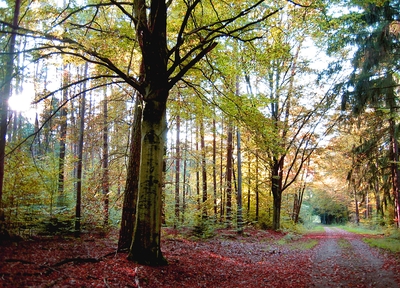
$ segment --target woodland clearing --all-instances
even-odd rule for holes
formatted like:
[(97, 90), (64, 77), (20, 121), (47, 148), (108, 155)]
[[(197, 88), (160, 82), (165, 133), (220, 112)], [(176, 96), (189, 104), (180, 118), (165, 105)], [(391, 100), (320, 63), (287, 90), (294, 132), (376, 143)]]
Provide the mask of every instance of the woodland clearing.
[(127, 253), (116, 252), (118, 234), (114, 231), (108, 235), (85, 234), (79, 239), (56, 236), (1, 244), (0, 249), (0, 287), (7, 287), (400, 287), (400, 278), (397, 272), (400, 268), (400, 254), (386, 252), (370, 247), (362, 241), (363, 235), (354, 234), (335, 228), (326, 228), (325, 232), (311, 233), (299, 235), (247, 228), (241, 236), (233, 230), (223, 229), (215, 231), (215, 235), (207, 239), (195, 238), (180, 230), (164, 229), (162, 239), (163, 254), (170, 261), (168, 266), (152, 267), (138, 265), (127, 260)]

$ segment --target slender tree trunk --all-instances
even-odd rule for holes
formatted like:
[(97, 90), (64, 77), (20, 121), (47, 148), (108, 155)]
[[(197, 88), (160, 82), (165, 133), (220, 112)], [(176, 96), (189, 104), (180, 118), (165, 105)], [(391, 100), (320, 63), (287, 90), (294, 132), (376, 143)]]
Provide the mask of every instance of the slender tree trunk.
[(207, 207), (206, 202), (208, 197), (207, 192), (207, 179), (206, 158), (206, 152), (205, 141), (204, 137), (205, 137), (204, 125), (204, 121), (205, 120), (201, 119), (200, 126), (200, 138), (201, 150), (201, 154), (202, 162), (201, 160), (202, 174), (202, 217), (204, 221), (207, 217)]
[(300, 187), (298, 190), (298, 195), (296, 192), (294, 195), (294, 203), (293, 208), (292, 219), (294, 223), (298, 223), (299, 219), (299, 216), (302, 204), (304, 194), (306, 187), (306, 182), (308, 177), (308, 173), (309, 169), (308, 168), (310, 165), (310, 157), (308, 160), (308, 167), (304, 168), (303, 171), (300, 182)]
[(243, 230), (243, 226), (242, 207), (242, 170), (241, 149), (241, 137), (240, 130), (241, 129), (237, 128), (237, 168), (238, 166), (237, 171), (238, 176), (237, 183), (238, 187), (237, 188), (237, 229), (239, 234), (242, 234)]
[[(185, 133), (185, 155), (183, 161), (183, 176), (182, 195), (182, 213), (181, 220), (183, 224), (185, 221), (186, 203), (187, 187), (186, 183), (187, 173), (187, 157), (188, 143), (187, 134), (189, 133)], [(186, 121), (186, 130), (184, 131), (188, 131), (188, 121)]]
[(359, 224), (360, 219), (359, 212), (359, 206), (357, 197), (356, 186), (357, 185), (353, 184), (354, 193), (355, 209), (355, 213), (356, 217), (355, 221), (358, 226)]
[(396, 131), (394, 120), (392, 119), (391, 118), (390, 122), (391, 144), (391, 166), (392, 180), (393, 194), (395, 202), (395, 213), (397, 222), (396, 224), (398, 228), (399, 226), (400, 214), (400, 209), (399, 194), (400, 192), (399, 177), (398, 159), (399, 161), (398, 150), (398, 144), (397, 139), (395, 136), (395, 129)]
[(379, 181), (379, 164), (378, 153), (376, 153), (375, 161), (374, 165), (376, 172), (374, 183), (374, 191), (376, 202), (376, 214), (378, 217), (382, 217), (384, 216), (382, 207), (381, 206), (380, 190)]
[[(84, 82), (82, 90), (83, 92), (81, 98), (80, 121), (80, 127), (78, 143), (78, 152), (77, 159), (78, 157), (77, 166), (77, 174), (76, 193), (75, 226), (75, 237), (79, 237), (81, 232), (81, 211), (82, 183), (83, 179), (82, 175), (83, 161), (83, 152), (84, 136), (85, 120), (86, 98), (86, 82)], [(89, 64), (85, 63), (84, 72), (84, 78), (86, 78), (88, 70), (88, 65)]]
[[(223, 137), (220, 137), (220, 172), (220, 190), (221, 199), (220, 204), (220, 221), (222, 222), (224, 221), (225, 211), (225, 197), (224, 180), (226, 180), (226, 174), (224, 179), (223, 170), (223, 145)], [(222, 122), (221, 135), (223, 135), (223, 120)]]
[(388, 88), (386, 96), (386, 102), (389, 107), (390, 111), (389, 125), (390, 141), (390, 148), (391, 168), (392, 180), (393, 194), (395, 202), (395, 212), (396, 224), (399, 229), (400, 225), (400, 183), (399, 166), (398, 135), (398, 129), (396, 121), (397, 113), (397, 108), (395, 100), (396, 96), (393, 89), (397, 83), (393, 80), (393, 76), (391, 73), (387, 73), (385, 80), (385, 82)]
[(281, 212), (282, 194), (282, 175), (283, 157), (278, 160), (278, 159), (274, 158), (272, 168), (272, 178), (271, 182), (272, 182), (271, 188), (273, 197), (273, 230), (277, 231), (278, 230), (280, 229), (280, 216)]
[(7, 52), (3, 63), (5, 66), (5, 71), (4, 78), (1, 84), (0, 91), (0, 210), (3, 206), (2, 199), (3, 189), (5, 157), (6, 137), (7, 133), (8, 111), (8, 101), (11, 95), (11, 84), (13, 76), (14, 64), (16, 35), (20, 10), (21, 0), (16, 0), (14, 9), (13, 24)]
[(103, 109), (103, 157), (102, 162), (103, 174), (102, 181), (103, 203), (103, 226), (106, 227), (108, 226), (109, 218), (109, 176), (108, 157), (109, 159), (108, 144), (108, 102), (106, 92), (104, 92)]
[(226, 223), (227, 227), (231, 227), (232, 215), (232, 179), (233, 169), (232, 165), (233, 161), (233, 127), (232, 123), (229, 123), (228, 126), (227, 150), (227, 154), (226, 175)]
[[(251, 198), (251, 178), (252, 180), (251, 173), (251, 162), (249, 158), (248, 160), (248, 174), (247, 172), (248, 178), (247, 201), (247, 207), (246, 216), (248, 222), (250, 218), (250, 214)], [(247, 156), (249, 157), (249, 155)]]
[[(64, 189), (65, 175), (65, 165), (66, 147), (67, 125), (68, 121), (67, 120), (67, 111), (68, 91), (67, 89), (64, 89), (62, 93), (63, 93), (63, 97), (62, 102), (66, 104), (60, 109), (60, 124), (59, 157), (58, 180), (58, 185), (57, 206), (62, 207), (66, 206), (66, 197)], [(63, 65), (63, 86), (68, 85), (69, 81), (69, 65)]]
[(176, 126), (177, 124), (176, 131), (176, 158), (175, 181), (175, 212), (174, 229), (176, 229), (178, 222), (179, 224), (180, 214), (180, 164), (180, 133), (180, 116), (178, 115), (176, 119)]
[(259, 220), (259, 158), (257, 150), (256, 153), (256, 165), (255, 178), (256, 176), (255, 182), (256, 180), (255, 189), (255, 203), (255, 221), (258, 222)]
[(129, 249), (131, 244), (134, 231), (139, 184), (139, 175), (141, 148), (141, 131), (142, 109), (142, 102), (139, 97), (136, 97), (133, 124), (131, 128), (131, 133), (129, 151), (129, 157), (127, 177), (125, 187), (123, 204), (121, 225), (118, 244), (118, 249)]
[[(201, 209), (200, 192), (200, 170), (199, 161), (196, 161), (196, 186), (197, 204), (197, 209), (199, 210)], [(199, 155), (199, 140), (198, 142), (199, 136), (198, 129), (196, 129), (196, 142), (195, 146), (196, 150), (196, 155)]]
[(212, 158), (213, 164), (213, 204), (214, 213), (215, 221), (217, 220), (217, 178), (216, 159), (216, 123), (215, 116), (214, 114), (213, 123), (213, 154)]

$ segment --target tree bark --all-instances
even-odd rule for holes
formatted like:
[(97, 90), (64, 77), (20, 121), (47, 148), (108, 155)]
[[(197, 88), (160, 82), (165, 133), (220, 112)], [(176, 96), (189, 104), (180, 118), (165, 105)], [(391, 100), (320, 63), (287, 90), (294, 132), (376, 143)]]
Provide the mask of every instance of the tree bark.
[(241, 146), (241, 136), (239, 128), (237, 128), (237, 168), (238, 177), (237, 182), (238, 187), (237, 190), (237, 229), (239, 234), (242, 234), (243, 230), (243, 226), (242, 207), (242, 173)]
[(213, 154), (212, 158), (213, 168), (213, 207), (215, 220), (216, 222), (217, 216), (217, 178), (216, 159), (216, 136), (217, 138), (216, 131), (216, 125), (215, 114), (214, 112), (213, 125)]
[[(58, 180), (58, 184), (57, 207), (66, 207), (66, 197), (64, 189), (65, 175), (65, 167), (66, 145), (67, 127), (68, 123), (67, 118), (67, 107), (65, 104), (60, 110), (60, 124), (59, 157)], [(69, 65), (63, 65), (63, 86), (68, 85), (69, 81)], [(68, 90), (64, 88), (63, 92), (63, 103), (66, 103), (68, 100)]]
[[(142, 149), (139, 182), (139, 195), (138, 200), (135, 231), (131, 248), (127, 258), (140, 264), (153, 265), (163, 265), (167, 263), (161, 252), (160, 240), (161, 232), (162, 187), (163, 171), (163, 161), (166, 131), (166, 102), (153, 100), (146, 102), (143, 113), (142, 130)], [(156, 98), (167, 99), (167, 91), (163, 91), (163, 95)]]
[(233, 127), (232, 123), (229, 123), (228, 126), (227, 150), (227, 154), (226, 175), (226, 223), (227, 227), (231, 227), (232, 213), (232, 179), (233, 169), (232, 165), (233, 159)]
[(179, 224), (180, 214), (180, 164), (181, 166), (180, 161), (181, 157), (180, 152), (180, 116), (178, 115), (176, 119), (176, 126), (177, 124), (176, 131), (176, 159), (175, 164), (176, 162), (175, 175), (175, 213), (174, 228), (176, 229), (178, 222)]
[(256, 160), (256, 165), (255, 178), (256, 176), (255, 183), (256, 181), (255, 186), (255, 221), (258, 222), (259, 220), (259, 158), (258, 151), (256, 151), (256, 156), (255, 154)]
[[(80, 121), (80, 127), (78, 143), (78, 152), (77, 159), (78, 157), (77, 166), (77, 173), (76, 194), (75, 218), (75, 237), (79, 237), (81, 232), (81, 208), (82, 184), (82, 180), (83, 152), (84, 136), (85, 120), (86, 98), (86, 82), (84, 82), (83, 87), (83, 92), (81, 98)], [(88, 70), (88, 63), (85, 63), (84, 72), (84, 78), (86, 78)]]
[(276, 230), (275, 231), (280, 229), (280, 215), (281, 211), (282, 193), (282, 173), (283, 161), (283, 157), (279, 159), (279, 160), (275, 158), (273, 160), (272, 171), (272, 178), (271, 182), (272, 182), (271, 188), (272, 186), (273, 202), (273, 230)]
[(103, 108), (103, 152), (102, 163), (103, 173), (102, 182), (103, 204), (103, 226), (106, 227), (108, 226), (109, 218), (109, 185), (110, 187), (109, 180), (109, 169), (108, 164), (109, 160), (108, 143), (108, 102), (106, 92), (104, 93)]
[(201, 160), (202, 172), (202, 218), (204, 221), (207, 217), (207, 207), (206, 202), (208, 197), (207, 192), (207, 179), (206, 158), (206, 152), (205, 141), (204, 136), (205, 138), (204, 132), (205, 134), (204, 127), (204, 121), (205, 120), (201, 119), (200, 126), (200, 136), (201, 150), (201, 154), (202, 162)]
[(119, 234), (118, 249), (129, 249), (132, 242), (134, 230), (139, 186), (138, 184), (139, 180), (139, 175), (141, 148), (141, 131), (142, 109), (142, 103), (139, 96), (137, 97), (135, 102), (134, 119), (131, 132), (131, 136), (129, 152), (129, 159), (127, 171), (127, 176), (124, 193), (122, 216), (120, 232)]
[[(186, 180), (187, 176), (187, 161), (188, 145), (188, 141), (187, 137), (188, 133), (185, 133), (185, 147), (184, 152), (185, 154), (183, 160), (183, 175), (182, 194), (182, 213), (181, 222), (184, 223), (185, 221), (186, 202), (187, 188)], [(186, 131), (188, 131), (188, 121), (186, 121)]]

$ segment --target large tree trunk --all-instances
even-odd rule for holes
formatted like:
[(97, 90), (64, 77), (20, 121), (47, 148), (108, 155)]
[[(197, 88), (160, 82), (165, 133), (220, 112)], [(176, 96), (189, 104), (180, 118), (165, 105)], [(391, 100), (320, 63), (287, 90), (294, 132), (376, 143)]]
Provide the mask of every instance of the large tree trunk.
[[(162, 199), (163, 159), (166, 139), (166, 102), (153, 100), (146, 102), (143, 113), (142, 130), (142, 150), (139, 183), (139, 196), (138, 200), (135, 231), (131, 248), (127, 259), (143, 264), (150, 265), (161, 265), (166, 264), (166, 260), (162, 255), (160, 244), (161, 229)], [(167, 99), (165, 94), (162, 98)], [(163, 91), (167, 94), (169, 92)]]
[(142, 110), (142, 102), (138, 96), (135, 103), (134, 119), (131, 132), (131, 136), (128, 167), (124, 196), (121, 225), (119, 237), (118, 248), (119, 250), (124, 249), (128, 249), (132, 243), (132, 239), (134, 231), (138, 193), (138, 189), (141, 149), (141, 132)]

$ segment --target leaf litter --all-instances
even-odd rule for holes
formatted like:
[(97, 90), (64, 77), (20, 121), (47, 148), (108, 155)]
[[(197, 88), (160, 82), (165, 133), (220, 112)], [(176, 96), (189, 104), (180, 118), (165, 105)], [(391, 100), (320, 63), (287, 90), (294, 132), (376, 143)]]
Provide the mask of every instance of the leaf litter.
[[(163, 254), (170, 263), (166, 266), (152, 267), (135, 264), (127, 260), (127, 253), (116, 252), (118, 231), (114, 231), (105, 236), (87, 234), (78, 239), (57, 236), (49, 238), (36, 238), (19, 242), (0, 244), (0, 287), (177, 287), (303, 287), (335, 287), (339, 282), (348, 287), (372, 287), (361, 281), (368, 280), (367, 274), (378, 273), (375, 278), (386, 277), (400, 268), (400, 256), (395, 254), (388, 254), (383, 257), (378, 250), (356, 243), (353, 249), (342, 251), (340, 245), (327, 246), (326, 241), (335, 240), (333, 233), (310, 234), (289, 240), (284, 233), (246, 228), (243, 234), (239, 236), (234, 230), (218, 229), (213, 237), (206, 239), (193, 238), (187, 233), (179, 234), (175, 229), (163, 228), (162, 247)], [(317, 240), (319, 244), (309, 249), (303, 249), (306, 243)], [(364, 263), (376, 258), (378, 266), (369, 266)], [(362, 237), (352, 234), (349, 243)], [(358, 283), (351, 283), (353, 275), (364, 275), (355, 279)], [(400, 279), (392, 277), (398, 288)]]

